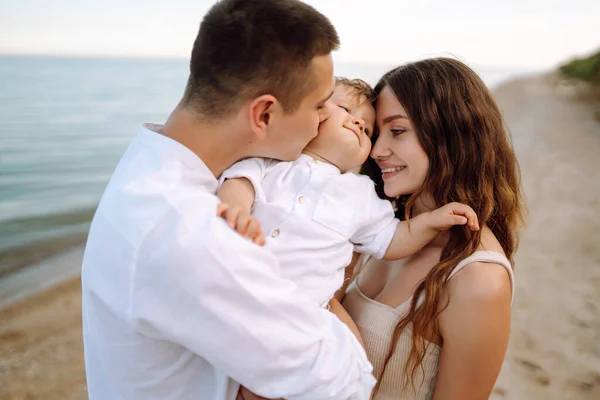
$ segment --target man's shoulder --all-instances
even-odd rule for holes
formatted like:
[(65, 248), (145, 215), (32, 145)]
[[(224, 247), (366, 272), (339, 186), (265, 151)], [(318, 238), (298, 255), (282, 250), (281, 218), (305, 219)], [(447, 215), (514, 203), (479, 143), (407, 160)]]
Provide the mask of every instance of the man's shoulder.
[(116, 173), (111, 179), (107, 188), (100, 201), (94, 220), (95, 225), (110, 225), (115, 232), (123, 239), (135, 242), (143, 239), (156, 229), (175, 229), (176, 225), (189, 226), (204, 226), (216, 217), (218, 198), (206, 188), (199, 184), (192, 184), (179, 181), (169, 182), (165, 173), (152, 173), (135, 175)]
[(189, 197), (181, 200), (164, 211), (162, 215), (157, 218), (153, 227), (147, 231), (141, 241), (138, 254), (139, 263), (150, 267), (153, 266), (160, 270), (156, 272), (157, 277), (164, 273), (163, 266), (168, 265), (171, 273), (194, 270), (199, 268), (206, 272), (227, 268), (240, 264), (240, 257), (247, 263), (251, 263), (251, 259), (264, 257), (263, 250), (248, 241), (227, 225), (226, 221), (217, 215), (217, 207), (220, 201), (215, 197), (195, 198)]

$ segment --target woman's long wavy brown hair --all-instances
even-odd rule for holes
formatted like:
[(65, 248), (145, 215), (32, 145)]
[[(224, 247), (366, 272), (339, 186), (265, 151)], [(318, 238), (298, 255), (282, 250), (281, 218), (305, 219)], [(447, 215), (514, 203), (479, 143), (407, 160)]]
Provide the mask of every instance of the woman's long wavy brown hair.
[[(475, 72), (460, 61), (448, 58), (435, 58), (412, 63), (395, 68), (384, 75), (374, 89), (378, 95), (384, 87), (389, 87), (405, 109), (421, 144), (429, 159), (430, 167), (424, 183), (416, 193), (392, 200), (398, 209), (397, 216), (401, 219), (408, 219), (416, 199), (426, 192), (434, 199), (437, 207), (454, 201), (472, 206), (478, 217), (480, 225), (489, 227), (499, 242), (511, 263), (518, 244), (518, 229), (523, 221), (524, 207), (518, 163), (499, 109), (487, 87)], [(459, 262), (474, 253), (480, 244), (481, 234), (462, 227), (455, 227), (450, 230), (450, 237), (441, 254), (440, 260), (418, 286), (412, 298), (409, 312), (399, 322), (395, 328), (389, 352), (374, 392), (377, 393), (386, 368), (396, 348), (401, 333), (412, 323), (412, 345), (406, 365), (406, 382), (410, 381), (414, 389), (416, 373), (423, 360), (427, 346), (425, 337), (438, 331), (437, 317), (442, 308), (440, 296), (450, 274)], [(369, 159), (362, 168), (375, 182), (378, 193), (384, 199), (381, 171), (373, 159)]]

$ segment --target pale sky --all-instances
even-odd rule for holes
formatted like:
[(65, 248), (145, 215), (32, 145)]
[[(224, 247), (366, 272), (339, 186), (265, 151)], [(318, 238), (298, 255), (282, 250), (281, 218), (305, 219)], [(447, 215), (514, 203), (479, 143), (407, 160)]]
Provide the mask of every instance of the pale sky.
[[(600, 0), (594, 0), (307, 0), (315, 7), (329, 17), (338, 30), (342, 43), (341, 50), (334, 55), (337, 61), (363, 63), (394, 64), (435, 55), (453, 55), (471, 64), (494, 67), (549, 68), (574, 55), (585, 54), (600, 47)], [(25, 53), (170, 57), (175, 56), (188, 57), (201, 19), (213, 0), (0, 0), (0, 53)]]

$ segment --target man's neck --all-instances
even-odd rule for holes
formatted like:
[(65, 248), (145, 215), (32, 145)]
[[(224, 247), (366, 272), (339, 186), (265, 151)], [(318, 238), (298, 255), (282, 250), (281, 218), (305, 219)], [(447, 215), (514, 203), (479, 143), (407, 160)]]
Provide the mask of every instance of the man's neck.
[(164, 126), (160, 129), (160, 133), (184, 145), (198, 156), (217, 178), (234, 163), (248, 156), (244, 153), (248, 150), (248, 141), (236, 126), (237, 122), (234, 118), (213, 123), (202, 121), (191, 111), (180, 105), (172, 112)]

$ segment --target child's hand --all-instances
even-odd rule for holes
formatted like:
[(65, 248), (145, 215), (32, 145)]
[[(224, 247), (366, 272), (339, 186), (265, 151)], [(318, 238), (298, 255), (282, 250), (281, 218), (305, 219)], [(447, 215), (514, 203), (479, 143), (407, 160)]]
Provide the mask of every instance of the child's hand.
[(444, 231), (449, 229), (455, 225), (468, 225), (471, 230), (475, 231), (479, 230), (478, 218), (472, 208), (464, 204), (453, 202), (455, 203), (450, 203), (431, 212), (430, 213), (428, 222), (430, 227), (435, 230)]
[(259, 222), (249, 213), (244, 211), (238, 206), (231, 207), (227, 204), (222, 203), (218, 205), (217, 211), (217, 215), (225, 219), (229, 226), (246, 238), (251, 240), (256, 244), (262, 246), (265, 244), (265, 238), (262, 232)]

